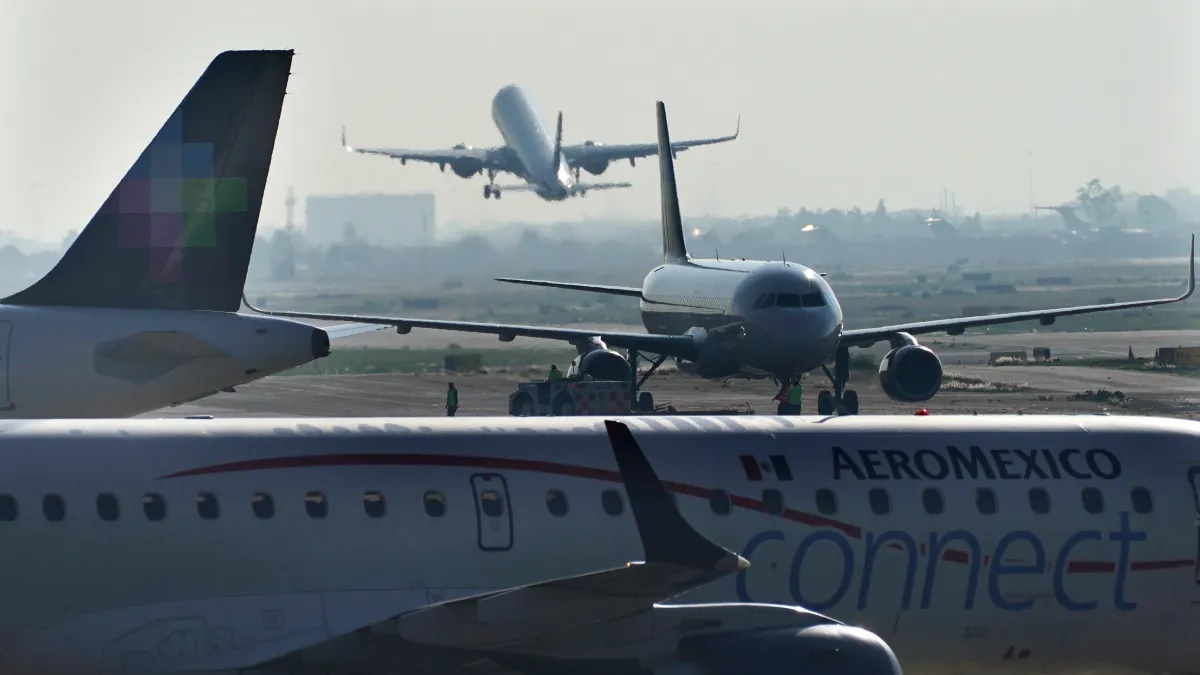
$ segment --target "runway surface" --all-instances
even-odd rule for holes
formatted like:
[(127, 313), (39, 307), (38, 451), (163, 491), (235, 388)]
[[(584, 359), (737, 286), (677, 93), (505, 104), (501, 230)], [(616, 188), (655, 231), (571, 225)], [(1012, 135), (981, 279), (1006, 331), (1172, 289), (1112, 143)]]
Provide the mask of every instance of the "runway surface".
[[(1157, 371), (1135, 371), (1067, 366), (984, 366), (991, 349), (1047, 347), (1066, 363), (1073, 359), (1124, 356), (1132, 344), (1136, 356), (1152, 355), (1155, 346), (1200, 345), (1200, 331), (1175, 332), (1159, 331), (1143, 333), (1091, 333), (1018, 336), (967, 336), (951, 344), (945, 338), (931, 345), (943, 359), (947, 376), (973, 378), (988, 383), (1022, 386), (1028, 390), (1004, 392), (990, 386), (965, 391), (962, 382), (948, 381), (938, 395), (923, 406), (933, 413), (1046, 413), (1055, 412), (1165, 415), (1200, 419), (1200, 378)], [(460, 416), (507, 415), (509, 395), (524, 377), (516, 373), (498, 372), (486, 374), (383, 375), (276, 375), (193, 403), (148, 413), (143, 417), (177, 417), (200, 414), (228, 417), (259, 416), (411, 416), (442, 415), (447, 381), (454, 380), (460, 392)], [(658, 404), (670, 403), (682, 411), (738, 407), (772, 415), (776, 390), (770, 381), (733, 380), (722, 383), (671, 373), (653, 375), (646, 385)], [(880, 390), (873, 371), (855, 371), (851, 385), (859, 392), (861, 413), (912, 413), (923, 405), (891, 402)], [(1128, 398), (1122, 403), (1067, 399), (1086, 390), (1120, 391)], [(816, 392), (828, 386), (826, 378), (814, 372), (805, 378), (806, 410), (815, 411)], [(383, 337), (404, 339), (409, 336), (382, 333)]]

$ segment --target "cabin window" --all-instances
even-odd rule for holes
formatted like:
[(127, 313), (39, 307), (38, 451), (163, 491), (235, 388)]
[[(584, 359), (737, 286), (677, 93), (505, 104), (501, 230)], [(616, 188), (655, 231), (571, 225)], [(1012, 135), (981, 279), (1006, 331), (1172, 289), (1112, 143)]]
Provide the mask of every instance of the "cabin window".
[(1029, 489), (1028, 494), (1029, 505), (1034, 514), (1047, 514), (1050, 510), (1050, 499), (1047, 491), (1044, 488), (1037, 487)]
[(546, 495), (546, 506), (550, 514), (559, 517), (565, 516), (569, 511), (567, 497), (563, 491), (559, 490), (549, 490)]
[(0, 521), (10, 522), (16, 520), (18, 513), (18, 505), (16, 499), (10, 495), (0, 495)]
[(157, 522), (165, 518), (166, 512), (165, 501), (161, 495), (153, 493), (144, 494), (142, 501), (144, 514), (148, 520)]
[(1104, 504), (1103, 495), (1099, 489), (1094, 487), (1087, 487), (1082, 490), (1081, 497), (1084, 509), (1090, 514), (1098, 514), (1103, 512), (1104, 508)]
[(328, 508), (328, 501), (322, 493), (315, 491), (309, 491), (305, 497), (305, 505), (307, 513), (311, 518), (318, 519), (322, 519), (327, 516)]
[(620, 494), (615, 490), (605, 490), (602, 494), (602, 507), (607, 514), (614, 517), (622, 514), (624, 507), (624, 501)]
[(43, 512), (46, 519), (52, 522), (58, 522), (64, 520), (66, 515), (66, 507), (65, 502), (61, 496), (52, 494), (43, 497)]
[(481, 510), (487, 517), (501, 517), (504, 513), (504, 504), (500, 493), (494, 490), (485, 490), (481, 492), (479, 497)]
[(922, 500), (925, 511), (929, 514), (941, 514), (944, 510), (944, 501), (942, 493), (937, 488), (926, 488), (922, 494)]
[(1153, 508), (1153, 502), (1151, 493), (1146, 487), (1135, 487), (1131, 492), (1131, 497), (1132, 507), (1136, 514), (1146, 514), (1152, 512)]
[(260, 519), (268, 519), (273, 517), (274, 513), (274, 507), (273, 498), (268, 493), (262, 492), (255, 492), (252, 497), (252, 509), (256, 517)]
[(821, 489), (816, 492), (816, 505), (819, 512), (824, 515), (831, 515), (837, 513), (837, 500), (836, 495), (831, 489)]
[(784, 499), (782, 494), (779, 490), (771, 488), (763, 491), (762, 495), (762, 499), (766, 512), (772, 515), (779, 515), (783, 513), (784, 509)]
[(219, 504), (216, 496), (211, 493), (199, 493), (196, 498), (197, 511), (201, 518), (207, 520), (213, 520), (219, 518)]
[(731, 511), (731, 502), (729, 494), (723, 490), (714, 490), (710, 492), (709, 501), (712, 512), (717, 515), (728, 515)]
[(979, 513), (986, 515), (991, 515), (996, 513), (997, 509), (997, 499), (994, 491), (990, 488), (978, 488), (976, 491), (975, 501)]
[(889, 513), (891, 505), (889, 493), (884, 488), (873, 488), (869, 490), (868, 497), (869, 504), (872, 512), (877, 515), (885, 515)]
[(386, 512), (386, 503), (383, 494), (378, 491), (369, 491), (363, 494), (363, 505), (364, 511), (369, 518), (380, 518), (384, 516)]
[(97, 495), (96, 502), (97, 514), (102, 520), (109, 521), (116, 521), (119, 517), (119, 507), (117, 499), (114, 494), (108, 493)]
[(445, 499), (441, 493), (437, 491), (429, 491), (424, 494), (424, 507), (427, 514), (431, 517), (441, 517), (445, 515), (447, 508)]

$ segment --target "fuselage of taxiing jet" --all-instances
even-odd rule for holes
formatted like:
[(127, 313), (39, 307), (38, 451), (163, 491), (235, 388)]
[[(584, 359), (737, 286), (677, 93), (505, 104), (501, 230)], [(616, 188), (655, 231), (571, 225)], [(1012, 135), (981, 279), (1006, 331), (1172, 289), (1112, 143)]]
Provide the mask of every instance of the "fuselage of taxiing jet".
[[(808, 610), (869, 630), (889, 644), (907, 671), (934, 675), (1006, 672), (1197, 672), (1200, 666), (1197, 524), (1200, 513), (1200, 422), (1103, 416), (838, 417), (641, 417), (614, 421), (551, 419), (320, 419), (45, 421), (0, 423), (0, 534), (10, 552), (0, 565), (0, 672), (123, 672), (206, 671), (423, 673), (442, 662), (418, 658), (426, 647), (461, 662), (497, 657), (519, 672), (640, 672), (620, 660), (635, 657), (649, 673), (882, 673), (836, 667), (809, 647), (796, 626), (741, 643), (730, 671), (705, 647), (723, 644), (716, 634), (747, 630), (757, 622), (824, 622)], [(839, 658), (853, 657), (867, 641), (857, 640)]]
[[(587, 183), (580, 180), (580, 170), (596, 175), (604, 173), (611, 162), (627, 159), (633, 165), (637, 158), (652, 156), (660, 150), (655, 143), (611, 145), (589, 141), (575, 145), (562, 145), (563, 117), (558, 113), (556, 129), (551, 129), (544, 121), (527, 91), (518, 84), (503, 86), (494, 96), (491, 106), (491, 117), (505, 144), (497, 147), (475, 148), (467, 144), (459, 144), (449, 149), (432, 151), (395, 148), (363, 148), (347, 145), (343, 128), (342, 144), (348, 151), (389, 157), (403, 162), (418, 161), (438, 164), (443, 172), (448, 165), (456, 175), (467, 179), (486, 172), (490, 183), (483, 188), (484, 198), (499, 198), (503, 191), (532, 191), (545, 201), (561, 201), (571, 197), (584, 196), (589, 191), (631, 187), (629, 182), (605, 183)], [(740, 117), (737, 130), (730, 136), (682, 141), (671, 144), (671, 152), (676, 153), (695, 147), (727, 142), (736, 139), (740, 130)], [(522, 178), (524, 185), (498, 186), (494, 183), (496, 175), (503, 172)]]
[(127, 417), (199, 398), (329, 355), (331, 340), (378, 328), (362, 324), (327, 327), (238, 314), (293, 53), (289, 51), (231, 51), (217, 55), (52, 270), (28, 288), (0, 300), (0, 418)]

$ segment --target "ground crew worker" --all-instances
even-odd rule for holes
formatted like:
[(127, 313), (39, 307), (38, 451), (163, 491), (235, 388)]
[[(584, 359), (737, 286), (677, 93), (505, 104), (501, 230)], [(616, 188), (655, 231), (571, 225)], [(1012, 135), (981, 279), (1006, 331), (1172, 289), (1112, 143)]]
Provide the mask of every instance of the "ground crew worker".
[(549, 371), (548, 376), (548, 381), (554, 381), (558, 380), (562, 378), (562, 372), (558, 370), (556, 364), (552, 364)]
[(794, 377), (788, 391), (787, 403), (790, 409), (789, 414), (800, 414), (802, 407), (802, 398), (803, 390), (799, 377)]
[(449, 382), (445, 407), (447, 412), (447, 416), (454, 416), (458, 407), (458, 393), (453, 382)]

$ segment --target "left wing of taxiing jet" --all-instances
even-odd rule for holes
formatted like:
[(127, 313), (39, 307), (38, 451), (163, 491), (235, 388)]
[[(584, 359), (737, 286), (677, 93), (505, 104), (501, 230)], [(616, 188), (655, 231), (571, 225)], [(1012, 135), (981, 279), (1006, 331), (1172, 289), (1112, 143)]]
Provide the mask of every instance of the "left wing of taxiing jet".
[(275, 666), (341, 672), (406, 672), (406, 655), (418, 663), (444, 662), (432, 672), (457, 672), (465, 666), (485, 666), (487, 662), (519, 672), (625, 672), (732, 675), (748, 672), (835, 672), (862, 675), (900, 675), (900, 667), (892, 650), (877, 635), (800, 607), (745, 603), (660, 605), (687, 591), (750, 567), (747, 559), (705, 538), (682, 517), (674, 500), (649, 463), (626, 423), (605, 421), (608, 438), (646, 559), (616, 567), (412, 607), (401, 607), (388, 617), (373, 616), (372, 603), (342, 604), (325, 612), (336, 618), (337, 632), (297, 634), (294, 640), (267, 643), (253, 653), (228, 652), (188, 665), (190, 671)]
[(877, 342), (894, 339), (900, 333), (912, 335), (944, 332), (950, 335), (960, 335), (968, 328), (994, 325), (1038, 319), (1042, 325), (1050, 325), (1059, 317), (1146, 307), (1180, 302), (1191, 296), (1195, 289), (1195, 234), (1191, 238), (1188, 285), (1184, 293), (1175, 297), (1035, 310), (908, 323), (873, 328), (847, 330), (843, 332), (842, 345), (868, 347)]
[(347, 144), (345, 127), (342, 127), (341, 141), (343, 148), (348, 152), (383, 156), (399, 160), (403, 163), (414, 161), (437, 164), (442, 166), (459, 164), (475, 171), (490, 170), (506, 172), (521, 175), (521, 168), (513, 163), (513, 154), (505, 146), (497, 147), (476, 148), (464, 144), (451, 148), (432, 150), (375, 147), (371, 148), (357, 147)]
[[(573, 168), (592, 162), (605, 162), (623, 159), (636, 159), (656, 155), (660, 149), (657, 143), (609, 145), (596, 143), (587, 143), (563, 147), (563, 154), (568, 164)], [(695, 147), (723, 143), (735, 140), (740, 132), (740, 115), (734, 134), (727, 136), (671, 142), (670, 146), (673, 154)]]
[(552, 327), (399, 317), (388, 317), (328, 314), (290, 311), (272, 311), (256, 308), (243, 296), (243, 303), (252, 311), (269, 316), (324, 321), (345, 321), (395, 327), (398, 333), (406, 334), (413, 328), (424, 328), (498, 335), (499, 340), (507, 342), (519, 337), (559, 340), (576, 345), (593, 344), (594, 338), (600, 338), (607, 346), (623, 348), (672, 357), (695, 360), (701, 340), (689, 335), (670, 335), (561, 328)]

